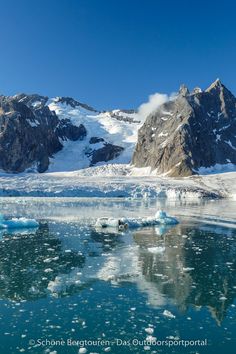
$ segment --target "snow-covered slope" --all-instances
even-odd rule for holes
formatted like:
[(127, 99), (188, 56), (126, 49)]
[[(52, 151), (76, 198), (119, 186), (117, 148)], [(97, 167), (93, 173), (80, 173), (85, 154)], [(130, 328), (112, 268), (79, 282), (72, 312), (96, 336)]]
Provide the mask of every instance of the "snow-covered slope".
[[(123, 151), (113, 159), (109, 160), (113, 163), (130, 163), (132, 155), (137, 138), (137, 132), (141, 124), (137, 118), (137, 114), (133, 111), (128, 111), (116, 110), (109, 112), (99, 112), (94, 110), (89, 107), (84, 107), (78, 104), (63, 101), (59, 98), (55, 98), (50, 100), (46, 103), (51, 111), (55, 111), (59, 119), (69, 119), (73, 125), (79, 126), (83, 124), (87, 132), (86, 139), (74, 141), (62, 141), (63, 149), (59, 152), (50, 160), (50, 164), (48, 172), (69, 171), (73, 171), (85, 168), (91, 166), (91, 157), (94, 150), (102, 149), (105, 145), (110, 144), (123, 148)], [(92, 165), (103, 165), (109, 162), (107, 161), (100, 161)]]

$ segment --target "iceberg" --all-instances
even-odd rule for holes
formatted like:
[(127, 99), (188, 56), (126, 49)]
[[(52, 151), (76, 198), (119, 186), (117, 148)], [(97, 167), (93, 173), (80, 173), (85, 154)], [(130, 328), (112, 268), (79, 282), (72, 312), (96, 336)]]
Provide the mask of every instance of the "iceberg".
[(0, 216), (0, 229), (18, 229), (35, 228), (39, 226), (39, 223), (34, 219), (28, 219), (23, 217), (19, 218), (14, 218), (7, 220), (6, 221), (4, 217), (1, 213)]
[(125, 219), (121, 218), (122, 219), (111, 218), (101, 217), (103, 218), (98, 218), (95, 224), (95, 227), (107, 228), (108, 227), (113, 228), (117, 228), (121, 231), (126, 229), (130, 226), (125, 222)]
[(175, 225), (179, 223), (177, 219), (168, 215), (165, 211), (161, 210), (160, 210), (156, 212), (155, 216), (156, 220), (158, 220), (160, 224), (169, 225)]
[(108, 228), (106, 227), (116, 228), (121, 231), (122, 231), (128, 228), (135, 228), (151, 226), (166, 225), (175, 225), (179, 223), (179, 221), (175, 218), (171, 216), (167, 215), (167, 213), (161, 210), (156, 213), (155, 217), (137, 218), (110, 218), (106, 217), (98, 218), (95, 224), (95, 227)]

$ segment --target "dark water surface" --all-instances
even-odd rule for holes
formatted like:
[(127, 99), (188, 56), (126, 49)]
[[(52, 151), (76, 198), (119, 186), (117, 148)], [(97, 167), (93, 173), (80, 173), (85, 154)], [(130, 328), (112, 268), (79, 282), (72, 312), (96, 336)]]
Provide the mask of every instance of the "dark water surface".
[[(234, 353), (236, 344), (236, 301), (236, 222), (234, 218), (235, 204), (227, 202), (196, 203), (192, 205), (170, 204), (163, 205), (172, 215), (179, 215), (180, 224), (172, 228), (141, 228), (121, 233), (113, 229), (99, 230), (93, 226), (95, 218), (99, 216), (151, 216), (160, 205), (153, 203), (143, 203), (132, 201), (98, 201), (44, 200), (0, 199), (1, 212), (9, 216), (21, 216), (36, 217), (40, 222), (40, 229), (15, 231), (14, 233), (0, 232), (0, 353), (79, 353), (106, 353), (205, 353), (209, 354)], [(183, 341), (196, 341), (185, 347)], [(93, 345), (82, 342), (87, 340), (94, 341)]]

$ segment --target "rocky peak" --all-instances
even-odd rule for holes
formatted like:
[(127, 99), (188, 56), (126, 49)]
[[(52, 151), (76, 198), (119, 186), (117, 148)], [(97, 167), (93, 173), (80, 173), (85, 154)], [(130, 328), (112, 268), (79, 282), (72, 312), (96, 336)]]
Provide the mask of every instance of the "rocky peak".
[(217, 79), (208, 89), (202, 92), (193, 92), (190, 96), (185, 86), (182, 87), (176, 99), (166, 103), (157, 110), (148, 116), (144, 124), (139, 131), (137, 144), (134, 153), (132, 161), (135, 166), (140, 167), (145, 167), (149, 166), (153, 169), (156, 169), (158, 173), (164, 173), (173, 176), (186, 176), (194, 174), (202, 167), (210, 167), (216, 164), (224, 164), (231, 163), (236, 164), (236, 99), (232, 93)]
[(192, 94), (197, 94), (202, 92), (202, 89), (199, 87), (195, 87), (193, 90)]
[(228, 118), (232, 116), (232, 114), (235, 114), (235, 98), (233, 94), (225, 87), (219, 79), (218, 79), (210, 85), (206, 90), (205, 92), (211, 95), (215, 100), (219, 102), (220, 106), (219, 110), (223, 113), (224, 117)]
[(206, 92), (211, 92), (213, 90), (225, 88), (223, 84), (221, 82), (219, 78), (217, 78), (206, 90)]
[(179, 92), (179, 96), (180, 95), (184, 97), (188, 96), (190, 93), (189, 89), (183, 84), (180, 86)]

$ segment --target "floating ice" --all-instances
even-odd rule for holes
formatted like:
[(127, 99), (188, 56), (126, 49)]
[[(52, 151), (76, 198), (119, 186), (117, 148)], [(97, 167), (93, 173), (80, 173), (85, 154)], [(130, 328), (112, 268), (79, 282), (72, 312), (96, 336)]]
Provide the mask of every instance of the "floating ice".
[(124, 230), (128, 228), (135, 228), (147, 226), (166, 225), (174, 225), (178, 224), (178, 220), (175, 218), (167, 215), (166, 212), (162, 211), (158, 211), (155, 216), (156, 217), (136, 218), (108, 218), (106, 217), (98, 218), (95, 224), (96, 227), (107, 228), (105, 227), (110, 227), (117, 228), (120, 230)]
[(167, 216), (166, 212), (162, 211), (163, 210), (158, 210), (155, 215), (156, 218), (159, 219), (163, 219), (167, 217)]
[(108, 218), (102, 217), (104, 218), (98, 218), (95, 224), (96, 227), (103, 227), (101, 228), (112, 227), (120, 229), (118, 230), (123, 230), (127, 228), (128, 226), (129, 225), (125, 223), (123, 218), (121, 219), (112, 218)]
[(156, 254), (163, 253), (165, 251), (165, 247), (161, 246), (157, 247), (159, 246), (155, 247), (149, 247), (148, 250), (150, 253)]
[(153, 334), (154, 333), (154, 329), (150, 327), (146, 327), (148, 328), (145, 328), (145, 332), (149, 334)]
[(192, 267), (183, 267), (183, 271), (187, 272), (190, 271), (194, 270), (194, 268)]
[(163, 313), (163, 315), (167, 317), (175, 319), (173, 318), (177, 317), (170, 312), (171, 311), (165, 310), (164, 310)]
[(14, 229), (35, 228), (39, 226), (39, 223), (34, 219), (28, 219), (23, 217), (21, 218), (13, 218), (9, 220), (5, 220), (4, 216), (1, 213), (0, 216), (0, 229)]
[(169, 225), (173, 225), (178, 224), (178, 220), (175, 218), (168, 215), (165, 211), (159, 210), (155, 215), (156, 220), (158, 220), (160, 224)]

